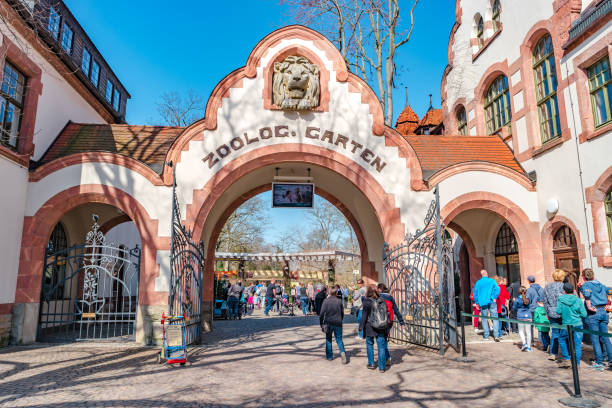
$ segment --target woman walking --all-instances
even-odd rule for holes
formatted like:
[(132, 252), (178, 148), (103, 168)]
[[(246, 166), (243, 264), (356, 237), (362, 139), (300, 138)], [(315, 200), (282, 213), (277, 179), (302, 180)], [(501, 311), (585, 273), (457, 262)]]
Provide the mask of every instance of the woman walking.
[(377, 368), (374, 362), (374, 341), (376, 341), (378, 358), (378, 366), (379, 372), (385, 372), (387, 369), (387, 356), (386, 354), (388, 333), (389, 329), (374, 329), (371, 323), (372, 319), (373, 310), (379, 297), (375, 289), (369, 286), (366, 290), (365, 298), (362, 299), (363, 310), (362, 314), (362, 318), (359, 329), (364, 333), (366, 340), (366, 347), (368, 362), (367, 368), (373, 370)]
[(325, 352), (327, 360), (333, 360), (332, 341), (332, 334), (334, 335), (340, 354), (342, 363), (347, 364), (348, 362), (342, 337), (342, 325), (344, 314), (344, 310), (341, 299), (337, 295), (338, 288), (332, 288), (328, 297), (322, 302), (320, 313), (320, 324), (322, 329), (326, 334), (326, 343)]

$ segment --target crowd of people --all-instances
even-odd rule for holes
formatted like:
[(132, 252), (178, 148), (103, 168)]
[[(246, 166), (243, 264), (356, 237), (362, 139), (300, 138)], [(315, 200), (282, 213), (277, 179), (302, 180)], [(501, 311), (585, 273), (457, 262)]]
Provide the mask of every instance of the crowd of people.
[[(569, 280), (565, 271), (558, 269), (553, 272), (553, 282), (547, 284), (543, 287), (537, 283), (534, 276), (528, 276), (529, 287), (522, 286), (517, 282), (512, 283), (509, 288), (505, 279), (500, 277), (490, 278), (486, 270), (481, 270), (481, 277), (476, 283), (472, 291), (473, 315), (482, 317), (474, 317), (474, 330), (486, 340), (499, 341), (503, 336), (517, 331), (522, 341), (521, 352), (531, 352), (533, 343), (533, 331), (537, 330), (542, 350), (548, 354), (548, 359), (557, 362), (560, 368), (570, 368), (569, 330), (557, 327), (550, 327), (548, 323), (599, 332), (608, 333), (609, 316), (606, 308), (609, 304), (609, 295), (612, 290), (595, 279), (592, 269), (588, 268), (582, 271), (582, 279), (575, 287)], [(603, 371), (606, 367), (612, 371), (612, 344), (609, 337), (589, 334), (594, 353), (594, 360), (590, 366), (597, 371)], [(580, 364), (584, 332), (572, 329), (577, 364)], [(522, 322), (517, 324), (482, 318), (487, 316), (498, 317), (509, 317)]]

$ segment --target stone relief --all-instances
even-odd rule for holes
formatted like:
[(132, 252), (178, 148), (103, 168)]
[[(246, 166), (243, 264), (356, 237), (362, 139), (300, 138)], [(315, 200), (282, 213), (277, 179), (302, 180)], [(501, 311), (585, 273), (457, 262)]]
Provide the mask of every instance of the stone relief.
[(304, 57), (292, 55), (285, 58), (283, 62), (274, 62), (273, 87), (273, 103), (283, 109), (296, 110), (307, 110), (315, 108), (319, 105), (320, 92), (319, 73), (319, 67), (311, 63)]

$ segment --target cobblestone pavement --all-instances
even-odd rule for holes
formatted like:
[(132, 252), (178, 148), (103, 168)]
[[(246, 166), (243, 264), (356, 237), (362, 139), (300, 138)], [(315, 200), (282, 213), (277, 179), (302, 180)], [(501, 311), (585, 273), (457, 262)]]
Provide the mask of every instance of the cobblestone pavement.
[[(558, 407), (557, 399), (567, 396), (572, 386), (571, 371), (558, 368), (540, 352), (521, 353), (512, 342), (469, 344), (469, 353), (477, 362), (468, 364), (455, 361), (457, 354), (451, 350), (443, 358), (436, 353), (411, 346), (392, 346), (393, 367), (385, 374), (366, 369), (365, 343), (354, 338), (356, 326), (353, 317), (348, 317), (344, 332), (350, 363), (342, 366), (338, 357), (332, 362), (324, 360), (323, 339), (316, 317), (264, 317), (257, 311), (255, 316), (239, 321), (217, 321), (214, 332), (205, 336), (204, 345), (191, 350), (188, 364), (184, 367), (156, 364), (157, 349), (125, 345), (103, 345), (81, 344), (16, 347), (0, 351), (0, 407), (117, 407), (121, 406), (216, 407), (321, 407), (331, 408), (353, 406), (414, 407)], [(592, 372), (584, 361), (581, 370), (583, 394), (600, 402), (602, 406), (612, 407), (612, 372)]]

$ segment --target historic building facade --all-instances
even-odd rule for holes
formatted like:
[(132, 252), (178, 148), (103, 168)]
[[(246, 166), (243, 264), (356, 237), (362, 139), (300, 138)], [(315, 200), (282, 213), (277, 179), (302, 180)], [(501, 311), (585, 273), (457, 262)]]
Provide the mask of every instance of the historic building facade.
[[(350, 221), (359, 242), (362, 277), (371, 282), (383, 279), (383, 244), (399, 245), (407, 233), (420, 229), (435, 187), (439, 187), (441, 212), (447, 226), (461, 237), (462, 291), (468, 291), (481, 267), (523, 282), (530, 273), (544, 283), (557, 262), (569, 269), (593, 264), (602, 280), (609, 278), (610, 252), (605, 199), (612, 184), (604, 113), (609, 114), (606, 72), (600, 63), (610, 41), (592, 24), (583, 32), (560, 43), (560, 23), (581, 17), (574, 2), (535, 2), (540, 17), (522, 32), (518, 51), (513, 49), (519, 28), (502, 23), (520, 10), (492, 9), (493, 3), (466, 2), (483, 16), (482, 33), (466, 20), (466, 8), (457, 2), (458, 21), (451, 36), (448, 67), (443, 78), (443, 111), (432, 110), (420, 120), (408, 111), (400, 116), (398, 130), (385, 126), (382, 109), (372, 89), (348, 70), (338, 50), (323, 35), (302, 26), (287, 26), (264, 37), (246, 58), (245, 66), (227, 75), (216, 86), (207, 102), (205, 117), (187, 127), (122, 125), (128, 95), (61, 1), (3, 1), (12, 29), (2, 30), (3, 63), (1, 95), (22, 112), (20, 127), (3, 116), (2, 187), (15, 197), (2, 201), (0, 318), (3, 339), (26, 343), (51, 337), (57, 331), (80, 338), (132, 337), (141, 342), (154, 342), (159, 335), (155, 324), (172, 296), (170, 256), (173, 231), (173, 211), (204, 249), (206, 266), (201, 286), (183, 288), (201, 293), (205, 329), (212, 324), (214, 248), (225, 221), (241, 203), (270, 188), (276, 177), (310, 177), (318, 194), (333, 203)], [(535, 92), (531, 72), (544, 60), (547, 74), (567, 60), (577, 63), (569, 75), (546, 76), (549, 85), (560, 78), (542, 100), (556, 113), (580, 109), (575, 123), (562, 113), (537, 128), (537, 105), (528, 105)], [(607, 110), (584, 112), (568, 99), (573, 92), (588, 100), (601, 94)], [(580, 66), (598, 74), (592, 90), (580, 91)], [(552, 49), (544, 34), (551, 29)], [(536, 47), (542, 58), (532, 59)], [(18, 44), (28, 44), (27, 53)]]
[[(506, 143), (536, 188), (527, 234), (521, 234), (517, 227), (503, 219), (478, 224), (461, 219), (453, 221), (464, 240), (464, 270), (470, 268), (472, 282), (477, 277), (474, 266), (482, 264), (513, 280), (531, 274), (549, 279), (554, 268), (562, 268), (577, 274), (580, 269), (591, 266), (600, 280), (612, 284), (612, 259), (610, 250), (612, 239), (611, 205), (612, 175), (612, 126), (610, 86), (610, 49), (612, 42), (611, 18), (612, 2), (604, 0), (545, 0), (530, 2), (528, 12), (521, 2), (498, 0), (457, 0), (456, 5), (456, 22), (451, 32), (448, 50), (449, 64), (444, 72), (441, 88), (444, 122), (447, 132), (466, 136), (494, 134)], [(537, 249), (537, 255), (524, 264), (526, 254), (521, 248), (522, 242)]]

